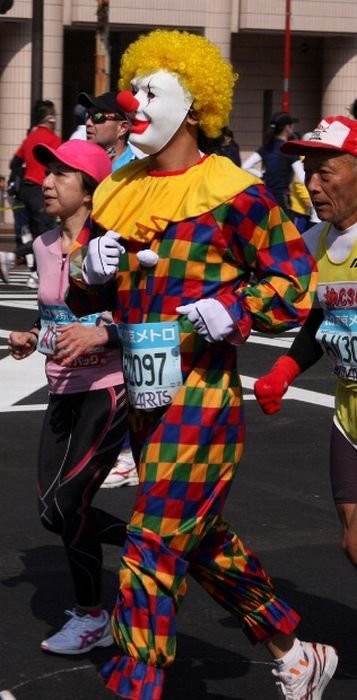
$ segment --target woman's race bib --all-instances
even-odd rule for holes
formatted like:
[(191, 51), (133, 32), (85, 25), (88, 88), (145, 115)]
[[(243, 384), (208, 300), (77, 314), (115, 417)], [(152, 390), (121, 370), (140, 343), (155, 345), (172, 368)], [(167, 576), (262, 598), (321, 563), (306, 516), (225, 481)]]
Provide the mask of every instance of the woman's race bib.
[(59, 327), (77, 322), (89, 326), (95, 326), (99, 314), (92, 314), (78, 318), (74, 315), (68, 307), (59, 305), (44, 305), (40, 304), (39, 309), (41, 317), (41, 326), (37, 346), (38, 351), (46, 355), (52, 355), (55, 353), (56, 341), (56, 334)]
[(182, 385), (182, 378), (178, 323), (174, 322), (145, 323), (137, 324), (119, 324), (118, 328), (123, 350), (123, 370), (129, 401), (135, 407), (144, 410), (151, 410), (171, 403), (178, 390)]

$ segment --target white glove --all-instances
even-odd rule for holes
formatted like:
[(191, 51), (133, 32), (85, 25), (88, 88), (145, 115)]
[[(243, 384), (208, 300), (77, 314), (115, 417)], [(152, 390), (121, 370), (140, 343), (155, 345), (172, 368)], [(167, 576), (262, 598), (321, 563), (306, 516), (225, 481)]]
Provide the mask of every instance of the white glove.
[(220, 302), (212, 298), (207, 299), (202, 299), (190, 304), (177, 307), (176, 309), (177, 313), (187, 315), (188, 320), (192, 323), (198, 333), (204, 337), (206, 341), (211, 343), (223, 340), (234, 331), (234, 322), (231, 316)]
[(120, 255), (125, 253), (125, 248), (119, 243), (120, 235), (113, 231), (109, 230), (104, 235), (91, 240), (89, 243), (86, 256), (83, 261), (82, 268), (82, 274), (84, 279), (87, 284), (92, 285), (103, 284), (111, 279), (118, 270)]

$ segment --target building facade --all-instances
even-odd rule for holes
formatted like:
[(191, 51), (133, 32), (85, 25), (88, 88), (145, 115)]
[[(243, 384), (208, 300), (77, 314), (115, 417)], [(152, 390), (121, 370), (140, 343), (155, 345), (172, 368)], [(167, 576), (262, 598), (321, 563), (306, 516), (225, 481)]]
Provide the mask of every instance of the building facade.
[[(157, 27), (185, 29), (203, 34), (219, 46), (224, 56), (230, 59), (240, 77), (236, 86), (230, 125), (240, 146), (243, 157), (260, 146), (263, 130), (271, 113), (281, 109), (284, 83), (284, 54), (286, 35), (286, 0), (204, 0), (166, 0), (165, 4), (157, 0), (109, 0), (110, 89), (116, 90), (120, 57), (128, 44), (140, 34)], [(12, 8), (0, 17), (0, 174), (7, 177), (9, 160), (25, 136), (30, 123), (31, 99), (35, 88), (42, 98), (54, 100), (58, 114), (57, 132), (66, 139), (73, 130), (72, 113), (79, 91), (95, 91), (95, 61), (98, 0), (42, 0), (41, 45), (35, 42), (33, 15), (37, 0), (14, 0)], [(299, 119), (298, 129), (302, 133), (311, 129), (323, 114), (348, 114), (349, 107), (357, 95), (357, 3), (353, 0), (290, 0), (291, 60), (289, 88), (290, 112)]]

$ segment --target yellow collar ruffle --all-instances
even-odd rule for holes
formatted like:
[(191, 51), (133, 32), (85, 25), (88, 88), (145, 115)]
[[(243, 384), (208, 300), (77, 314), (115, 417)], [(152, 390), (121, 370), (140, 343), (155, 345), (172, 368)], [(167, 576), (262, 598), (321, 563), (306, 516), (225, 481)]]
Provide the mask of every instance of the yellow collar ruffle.
[(169, 222), (177, 222), (201, 215), (228, 201), (248, 187), (261, 181), (258, 178), (238, 168), (227, 158), (212, 154), (185, 171), (176, 173), (148, 174), (148, 158), (133, 162), (107, 177), (99, 186), (94, 194), (92, 215), (95, 221), (107, 230), (117, 231), (126, 240), (133, 239), (144, 244), (150, 243), (154, 236), (165, 230)]

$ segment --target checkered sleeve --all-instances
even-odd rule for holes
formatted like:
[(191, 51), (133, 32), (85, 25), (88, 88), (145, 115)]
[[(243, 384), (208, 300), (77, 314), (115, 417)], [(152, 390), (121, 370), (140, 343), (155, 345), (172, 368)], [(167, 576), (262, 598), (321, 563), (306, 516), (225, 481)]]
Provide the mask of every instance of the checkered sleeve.
[(219, 300), (236, 320), (236, 330), (241, 332), (244, 338), (247, 334), (246, 329), (250, 327), (263, 332), (278, 333), (303, 323), (311, 308), (317, 283), (317, 272), (315, 263), (304, 242), (294, 225), (279, 207), (263, 185), (258, 185), (248, 189), (237, 196), (231, 203), (224, 216), (222, 231), (235, 258), (250, 273), (248, 284), (240, 279), (220, 294)]
[(92, 313), (109, 310), (110, 311), (116, 311), (118, 305), (117, 292), (117, 282), (115, 278), (102, 285), (87, 285), (82, 278), (82, 265), (88, 249), (88, 242), (104, 232), (98, 227), (93, 220), (88, 219), (76, 240), (72, 246), (70, 253), (70, 271), (68, 285), (65, 295), (66, 304), (77, 317)]

